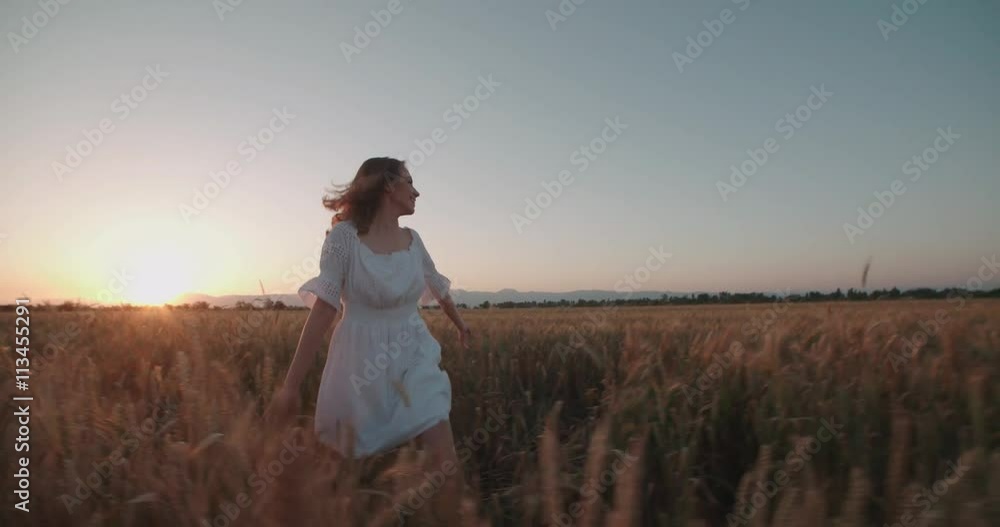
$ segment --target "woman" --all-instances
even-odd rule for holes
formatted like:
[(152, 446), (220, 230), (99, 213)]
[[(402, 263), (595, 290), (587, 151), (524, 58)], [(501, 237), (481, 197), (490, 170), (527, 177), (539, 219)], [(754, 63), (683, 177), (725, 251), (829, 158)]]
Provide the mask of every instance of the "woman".
[[(384, 452), (415, 438), (427, 451), (430, 470), (437, 470), (448, 461), (458, 466), (450, 423), (451, 387), (448, 375), (439, 368), (441, 349), (418, 312), (418, 302), (435, 298), (458, 329), (462, 346), (469, 350), (471, 332), (456, 309), (450, 294), (450, 281), (438, 272), (417, 231), (399, 226), (399, 217), (413, 214), (418, 193), (409, 172), (401, 159), (369, 158), (361, 166), (351, 184), (324, 201), (324, 206), (336, 212), (321, 253), (319, 275), (307, 281), (298, 291), (310, 311), (284, 383), (268, 411), (269, 416), (289, 415), (298, 407), (300, 384), (338, 310), (343, 309), (341, 320), (333, 332), (317, 398), (315, 424), (317, 436), (341, 454), (361, 457)], [(463, 484), (460, 469), (437, 491), (437, 508), (453, 525), (458, 519), (457, 508)]]

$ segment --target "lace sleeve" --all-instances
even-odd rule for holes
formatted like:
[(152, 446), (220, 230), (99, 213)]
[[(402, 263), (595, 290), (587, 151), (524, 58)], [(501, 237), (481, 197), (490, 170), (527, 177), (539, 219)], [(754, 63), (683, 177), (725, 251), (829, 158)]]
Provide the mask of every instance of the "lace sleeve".
[(438, 272), (432, 258), (424, 245), (422, 240), (415, 230), (413, 232), (419, 242), (421, 254), (423, 273), (426, 285), (420, 299), (420, 304), (426, 304), (436, 299), (439, 303), (450, 295), (451, 281), (445, 276)]
[(319, 275), (308, 280), (298, 289), (298, 294), (308, 308), (312, 308), (318, 298), (339, 310), (341, 309), (341, 295), (347, 274), (350, 252), (350, 236), (346, 229), (347, 225), (341, 222), (331, 228), (322, 247), (319, 265), (320, 269)]

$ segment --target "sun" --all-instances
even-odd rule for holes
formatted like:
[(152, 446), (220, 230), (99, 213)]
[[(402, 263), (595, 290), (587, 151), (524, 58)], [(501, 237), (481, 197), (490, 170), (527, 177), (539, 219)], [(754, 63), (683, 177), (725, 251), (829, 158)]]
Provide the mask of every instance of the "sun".
[(175, 248), (166, 245), (146, 248), (135, 253), (128, 271), (132, 282), (126, 284), (122, 296), (128, 303), (144, 305), (161, 305), (173, 300), (191, 289), (191, 267), (189, 258)]

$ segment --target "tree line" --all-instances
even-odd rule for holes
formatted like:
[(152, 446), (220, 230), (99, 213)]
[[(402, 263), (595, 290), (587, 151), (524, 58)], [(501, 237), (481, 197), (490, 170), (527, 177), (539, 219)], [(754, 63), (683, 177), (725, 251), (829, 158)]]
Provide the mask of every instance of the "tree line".
[[(955, 288), (940, 289), (926, 288), (916, 288), (902, 291), (894, 287), (890, 289), (882, 289), (869, 291), (851, 288), (844, 292), (839, 288), (832, 292), (825, 293), (817, 291), (784, 295), (757, 292), (745, 293), (720, 292), (716, 293), (697, 293), (670, 295), (665, 293), (658, 297), (624, 299), (537, 301), (508, 301), (492, 303), (486, 300), (470, 309), (547, 308), (622, 306), (654, 306), (769, 303), (783, 301), (795, 303), (806, 302), (945, 299), (958, 295), (968, 298), (1000, 298), (1000, 289), (973, 291)], [(214, 306), (205, 301), (174, 305), (152, 306), (169, 310), (191, 311), (252, 310), (307, 310), (305, 306), (290, 306), (281, 301), (268, 298), (258, 298), (251, 301), (239, 301), (229, 307)], [(66, 301), (55, 304), (44, 302), (33, 307), (37, 310), (72, 311), (96, 309), (132, 311), (152, 308), (124, 303), (115, 305), (104, 306), (76, 301)], [(0, 305), (0, 311), (13, 311), (16, 305)], [(455, 303), (458, 308), (469, 309), (469, 305), (465, 303)], [(441, 309), (435, 304), (424, 309)]]

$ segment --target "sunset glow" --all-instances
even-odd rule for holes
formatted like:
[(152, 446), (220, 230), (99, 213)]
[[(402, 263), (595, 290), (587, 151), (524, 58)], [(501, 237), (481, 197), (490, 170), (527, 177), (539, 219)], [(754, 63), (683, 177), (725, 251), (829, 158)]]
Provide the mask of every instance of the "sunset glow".
[(126, 302), (145, 305), (158, 305), (170, 302), (183, 293), (190, 291), (192, 284), (192, 272), (190, 261), (184, 258), (181, 253), (165, 245), (141, 250), (137, 252), (134, 261), (134, 283), (126, 286), (122, 296)]

